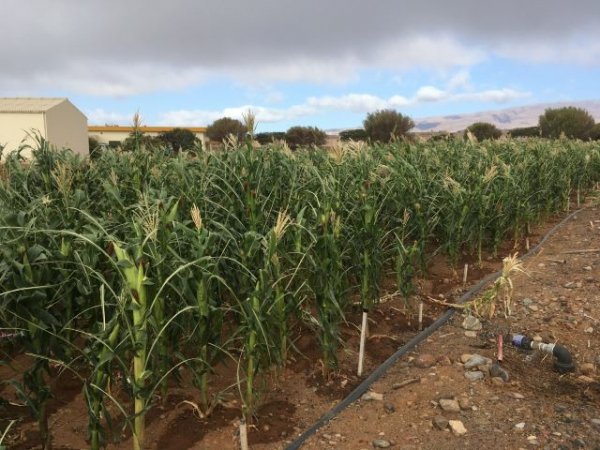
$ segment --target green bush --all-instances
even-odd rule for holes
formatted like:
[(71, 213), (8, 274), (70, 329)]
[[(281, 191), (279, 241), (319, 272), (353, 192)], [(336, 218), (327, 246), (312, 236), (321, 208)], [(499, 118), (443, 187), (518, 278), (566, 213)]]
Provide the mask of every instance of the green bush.
[(257, 134), (254, 136), (255, 140), (259, 142), (262, 146), (273, 142), (279, 140), (286, 140), (286, 132), (263, 132)]
[(230, 135), (234, 135), (241, 140), (247, 131), (245, 126), (238, 120), (227, 117), (223, 117), (214, 121), (212, 124), (207, 127), (206, 134), (211, 141), (221, 142)]
[(401, 114), (394, 110), (389, 109), (387, 110), (379, 110), (368, 114), (363, 124), (366, 134), (371, 141), (388, 142), (406, 135), (410, 129), (414, 127), (414, 121), (409, 117)]
[(600, 123), (598, 123), (593, 126), (588, 135), (589, 139), (594, 140), (600, 140)]
[(175, 152), (178, 152), (180, 149), (186, 151), (194, 149), (200, 142), (194, 133), (188, 129), (180, 128), (175, 128), (171, 130), (162, 133), (157, 137), (160, 140)]
[(582, 139), (588, 139), (591, 132), (595, 124), (594, 119), (585, 109), (573, 107), (562, 107), (564, 108), (546, 109), (544, 114), (539, 117), (539, 125), (542, 137), (553, 138), (559, 138), (563, 133), (566, 138)]
[(327, 136), (325, 132), (316, 127), (312, 127), (294, 126), (286, 131), (285, 138), (289, 146), (293, 149), (300, 147), (321, 146), (325, 144)]
[(521, 137), (540, 137), (540, 130), (539, 126), (531, 126), (533, 127), (528, 127), (516, 128), (509, 131), (510, 136), (514, 138)]
[(341, 131), (339, 135), (341, 141), (351, 141), (349, 140), (358, 141), (364, 141), (368, 139), (367, 133), (364, 129), (360, 128), (361, 129), (353, 129)]
[(499, 138), (502, 134), (501, 130), (500, 130), (493, 124), (485, 122), (476, 122), (468, 127), (465, 131), (465, 138), (468, 132), (470, 132), (476, 137), (478, 141), (489, 140), (494, 140)]

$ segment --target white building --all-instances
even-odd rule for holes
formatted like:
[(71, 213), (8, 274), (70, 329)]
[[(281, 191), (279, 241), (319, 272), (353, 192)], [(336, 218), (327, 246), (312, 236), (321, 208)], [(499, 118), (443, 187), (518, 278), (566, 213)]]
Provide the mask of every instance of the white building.
[[(135, 129), (131, 126), (104, 125), (106, 126), (88, 126), (89, 137), (95, 139), (98, 143), (115, 147), (122, 143)], [(190, 131), (202, 142), (203, 146), (207, 144), (205, 135), (206, 131), (206, 127), (180, 127), (158, 126), (140, 126), (137, 130), (148, 136), (156, 137), (163, 133), (171, 131), (177, 128), (185, 129)]]
[[(83, 156), (89, 156), (87, 124), (87, 117), (66, 98), (0, 98), (0, 146), (4, 146), (3, 157), (8, 153), (17, 150), (22, 144), (35, 146), (35, 142), (30, 135), (37, 133), (52, 145), (58, 148), (67, 148)], [(30, 151), (26, 148), (21, 154), (25, 157), (29, 157)]]

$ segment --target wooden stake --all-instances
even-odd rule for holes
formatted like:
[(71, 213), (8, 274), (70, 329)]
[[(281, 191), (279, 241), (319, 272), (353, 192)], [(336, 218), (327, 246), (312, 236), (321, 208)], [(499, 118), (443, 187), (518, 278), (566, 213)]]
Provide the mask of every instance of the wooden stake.
[(418, 319), (418, 330), (421, 331), (422, 329), (423, 308), (423, 304), (422, 300), (419, 304)]
[(239, 427), (240, 439), (240, 444), (241, 450), (248, 450), (248, 446), (247, 427), (245, 418), (241, 418)]
[(464, 265), (463, 280), (463, 285), (465, 285), (467, 281), (468, 271), (468, 264), (466, 264)]
[(361, 335), (360, 339), (359, 356), (357, 375), (362, 376), (364, 356), (365, 344), (367, 331), (368, 321), (367, 323), (368, 314), (366, 310), (363, 310), (362, 318)]
[(529, 238), (527, 237), (525, 242), (526, 246), (526, 250), (529, 251), (530, 247)]

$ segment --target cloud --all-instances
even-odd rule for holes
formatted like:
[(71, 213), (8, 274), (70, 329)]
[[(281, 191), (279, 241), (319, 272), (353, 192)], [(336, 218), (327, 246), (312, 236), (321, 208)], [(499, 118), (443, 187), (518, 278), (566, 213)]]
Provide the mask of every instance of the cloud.
[(4, 63), (0, 78), (0, 91), (5, 92), (43, 92), (49, 88), (101, 96), (128, 96), (142, 93), (181, 89), (212, 80), (234, 80), (247, 84), (269, 82), (297, 82), (342, 85), (356, 81), (363, 70), (390, 70), (399, 72), (416, 69), (454, 71), (471, 67), (495, 55), (531, 62), (600, 65), (600, 2), (596, 0), (579, 0), (576, 5), (560, 0), (506, 0), (502, 2), (483, 2), (479, 0), (458, 0), (451, 2), (424, 0), (407, 7), (405, 2), (394, 1), (371, 3), (363, 0), (293, 1), (254, 0), (251, 4), (241, 0), (175, 0), (149, 4), (142, 0), (88, 2), (68, 0), (54, 0), (50, 9), (46, 0), (3, 0), (3, 44), (0, 48), (0, 58)]
[(246, 105), (218, 110), (179, 110), (167, 112), (161, 116), (160, 121), (164, 125), (187, 126), (202, 124), (206, 125), (221, 117), (231, 117), (241, 120), (244, 113), (251, 109), (256, 115), (259, 123), (276, 123), (324, 113), (328, 111), (340, 111), (358, 113), (368, 113), (376, 110), (387, 109), (409, 108), (425, 102), (452, 102), (459, 101), (493, 103), (504, 103), (514, 100), (528, 97), (530, 93), (507, 88), (474, 92), (456, 92), (446, 91), (430, 86), (425, 86), (418, 89), (416, 93), (411, 98), (395, 95), (385, 98), (373, 95), (353, 93), (340, 96), (309, 97), (304, 103), (291, 106), (287, 108), (274, 108), (255, 105)]

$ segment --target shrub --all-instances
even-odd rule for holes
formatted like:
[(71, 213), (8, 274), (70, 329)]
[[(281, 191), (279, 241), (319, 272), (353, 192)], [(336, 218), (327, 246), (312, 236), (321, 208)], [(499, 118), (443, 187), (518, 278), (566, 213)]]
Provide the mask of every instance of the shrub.
[(273, 142), (279, 140), (285, 140), (286, 136), (286, 132), (263, 132), (255, 135), (254, 137), (256, 141), (258, 141), (261, 145), (265, 145)]
[(594, 140), (600, 140), (600, 123), (596, 123), (592, 128), (589, 133), (589, 139)]
[(514, 128), (516, 129), (509, 130), (509, 132), (510, 136), (514, 138), (521, 137), (539, 137), (540, 135), (540, 130), (539, 126), (531, 126), (533, 127)]
[(161, 133), (158, 137), (163, 143), (170, 147), (173, 151), (178, 152), (180, 149), (185, 151), (194, 149), (199, 143), (199, 141), (194, 133), (188, 129), (179, 128), (175, 128), (171, 130)]
[(228, 135), (232, 134), (241, 140), (244, 136), (247, 128), (238, 120), (227, 117), (223, 117), (214, 121), (207, 129), (206, 132), (207, 137), (212, 141), (222, 142)]
[(285, 135), (285, 138), (289, 146), (294, 149), (300, 147), (320, 146), (326, 144), (326, 133), (318, 128), (314, 127), (295, 126), (288, 129)]
[(379, 110), (368, 114), (363, 123), (364, 128), (367, 135), (372, 141), (387, 142), (406, 135), (409, 130), (415, 126), (414, 121), (409, 117), (401, 114), (394, 110), (389, 109), (387, 110)]
[(468, 132), (470, 132), (476, 137), (478, 141), (489, 140), (494, 140), (499, 138), (502, 134), (501, 130), (500, 130), (493, 124), (485, 122), (476, 122), (468, 127), (465, 131), (465, 138)]
[(558, 138), (563, 134), (568, 138), (583, 139), (587, 139), (594, 126), (594, 118), (585, 109), (573, 107), (562, 107), (564, 108), (546, 109), (544, 113), (539, 119), (539, 124), (541, 131), (541, 136), (549, 138)]
[(339, 135), (341, 141), (351, 141), (349, 140), (358, 141), (362, 141), (367, 140), (368, 137), (366, 131), (361, 128), (359, 129), (353, 129), (341, 131)]

